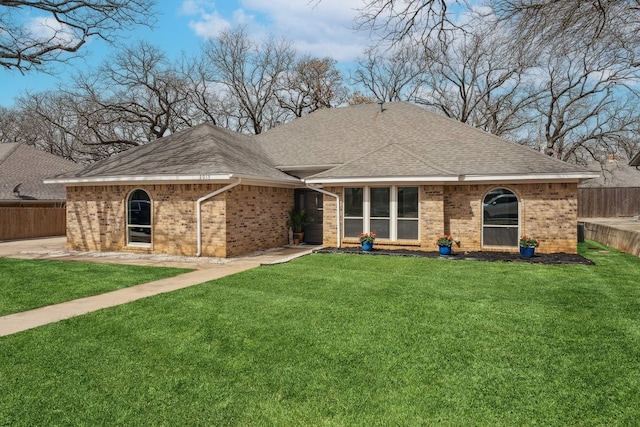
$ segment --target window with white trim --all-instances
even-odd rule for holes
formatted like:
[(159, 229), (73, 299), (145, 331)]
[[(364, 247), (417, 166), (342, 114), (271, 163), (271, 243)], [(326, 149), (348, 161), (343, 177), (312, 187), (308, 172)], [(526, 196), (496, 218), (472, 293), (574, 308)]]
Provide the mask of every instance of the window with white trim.
[(344, 237), (358, 237), (360, 233), (364, 230), (363, 222), (364, 214), (363, 208), (364, 194), (364, 188), (344, 188)]
[(418, 187), (412, 187), (390, 186), (391, 187), (349, 187), (344, 189), (344, 237), (358, 237), (361, 232), (375, 232), (378, 238), (393, 240), (419, 240), (419, 214)]
[(131, 193), (127, 199), (127, 244), (137, 246), (149, 246), (151, 242), (152, 227), (151, 226), (151, 203), (149, 195), (145, 191), (140, 189), (136, 189)]
[(504, 188), (498, 188), (490, 191), (486, 194), (483, 200), (483, 246), (492, 247), (517, 247), (519, 238), (519, 202), (517, 196), (509, 190)]
[(402, 240), (418, 240), (419, 236), (418, 205), (418, 187), (397, 187), (397, 239)]

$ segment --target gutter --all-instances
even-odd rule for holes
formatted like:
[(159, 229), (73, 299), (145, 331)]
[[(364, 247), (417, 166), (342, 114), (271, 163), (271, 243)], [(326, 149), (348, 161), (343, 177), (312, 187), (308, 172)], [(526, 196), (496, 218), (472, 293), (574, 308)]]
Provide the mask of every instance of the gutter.
[(222, 174), (180, 175), (161, 175), (139, 176), (110, 176), (79, 178), (49, 178), (42, 181), (46, 184), (64, 184), (69, 186), (78, 185), (97, 185), (112, 184), (116, 183), (124, 185), (134, 185), (166, 183), (211, 183), (228, 182), (231, 177), (243, 176), (243, 182), (253, 181), (261, 185), (270, 184), (295, 186), (300, 184), (299, 180), (294, 178), (286, 179), (284, 178), (280, 179), (276, 178), (233, 174), (229, 173)]
[(546, 182), (554, 181), (561, 182), (571, 182), (600, 177), (600, 173), (588, 172), (570, 173), (534, 174), (502, 175), (484, 175), (426, 176), (388, 177), (383, 176), (375, 177), (316, 178), (312, 176), (306, 179), (304, 183), (323, 184), (347, 184), (392, 183), (438, 184), (443, 184), (467, 182)]
[(242, 178), (238, 176), (237, 181), (215, 191), (200, 198), (196, 201), (197, 221), (197, 249), (196, 258), (201, 256), (202, 243), (201, 228), (201, 203), (215, 196), (231, 189), (241, 183)]
[(337, 248), (341, 248), (341, 243), (340, 210), (340, 203), (339, 196), (336, 194), (313, 186), (305, 182), (306, 187), (313, 190), (332, 197), (336, 198), (336, 227), (337, 235), (336, 233), (337, 243)]

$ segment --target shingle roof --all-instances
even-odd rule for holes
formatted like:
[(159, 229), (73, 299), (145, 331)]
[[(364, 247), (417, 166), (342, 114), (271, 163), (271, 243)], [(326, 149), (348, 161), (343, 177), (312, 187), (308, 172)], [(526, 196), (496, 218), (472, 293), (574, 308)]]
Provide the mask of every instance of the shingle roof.
[[(15, 143), (0, 143), (0, 201), (44, 200), (51, 201), (65, 201), (66, 193), (63, 185), (50, 185), (42, 183), (44, 178), (61, 173), (80, 169), (81, 166), (60, 157), (27, 145)], [(17, 192), (12, 191), (19, 185)]]
[(96, 163), (80, 171), (55, 177), (58, 179), (69, 179), (76, 178), (109, 180), (110, 178), (119, 177), (205, 176), (219, 174), (235, 174), (265, 179), (296, 182), (296, 179), (276, 169), (264, 155), (251, 137), (230, 131), (210, 124), (202, 124), (192, 128), (160, 139), (154, 142), (134, 148)]
[(375, 150), (345, 164), (315, 175), (312, 177), (317, 179), (326, 177), (339, 178), (349, 178), (374, 176), (379, 177), (414, 177), (418, 176), (433, 177), (442, 177), (455, 175), (455, 173), (446, 169), (432, 164), (428, 161), (420, 158), (399, 144), (392, 143)]
[[(372, 104), (332, 109), (319, 110), (307, 116), (272, 129), (255, 137), (274, 163), (281, 166), (324, 164), (342, 164), (339, 168), (321, 173), (316, 177), (333, 178), (344, 176), (370, 176), (381, 175), (404, 176), (408, 173), (428, 176), (434, 173), (434, 168), (447, 171), (453, 176), (547, 174), (584, 174), (586, 169), (551, 158), (526, 147), (512, 143), (470, 126), (406, 102), (384, 103), (382, 113), (378, 104)], [(347, 171), (347, 163), (366, 154), (373, 154), (378, 150), (393, 143), (414, 157), (410, 160), (410, 156), (370, 156), (366, 171), (356, 163), (353, 170)], [(423, 159), (422, 168), (415, 163), (415, 159)]]
[(590, 165), (588, 169), (600, 173), (600, 177), (586, 180), (578, 186), (584, 188), (609, 187), (640, 187), (640, 170), (628, 165), (625, 161), (608, 161), (603, 164), (595, 162)]
[(298, 179), (286, 174), (281, 170), (324, 170), (307, 179), (315, 183), (362, 178), (377, 180), (417, 177), (424, 180), (445, 181), (496, 179), (503, 177), (524, 177), (528, 179), (543, 179), (547, 176), (575, 179), (582, 179), (597, 176), (585, 169), (556, 160), (524, 147), (406, 102), (386, 103), (382, 112), (376, 104), (320, 110), (256, 136), (243, 135), (206, 123), (130, 150), (92, 165), (81, 171), (60, 176), (53, 182), (98, 181), (104, 182), (151, 178), (177, 179), (204, 175), (229, 174), (287, 183), (301, 183)]

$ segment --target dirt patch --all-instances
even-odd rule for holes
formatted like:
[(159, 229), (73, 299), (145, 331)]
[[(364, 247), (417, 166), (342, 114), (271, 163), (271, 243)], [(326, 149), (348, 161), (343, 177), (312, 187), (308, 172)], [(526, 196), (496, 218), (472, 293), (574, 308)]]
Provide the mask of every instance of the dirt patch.
[(324, 248), (313, 251), (316, 253), (330, 253), (357, 254), (369, 256), (385, 255), (386, 256), (398, 256), (428, 258), (445, 258), (448, 260), (461, 260), (495, 262), (519, 262), (543, 264), (559, 264), (557, 265), (570, 264), (594, 265), (594, 262), (580, 255), (576, 254), (557, 253), (553, 254), (536, 254), (530, 258), (522, 258), (519, 253), (496, 252), (484, 252), (480, 251), (472, 252), (455, 252), (451, 255), (446, 257), (440, 256), (437, 251), (385, 250), (387, 249), (374, 249), (370, 252), (366, 252), (354, 247), (355, 248)]

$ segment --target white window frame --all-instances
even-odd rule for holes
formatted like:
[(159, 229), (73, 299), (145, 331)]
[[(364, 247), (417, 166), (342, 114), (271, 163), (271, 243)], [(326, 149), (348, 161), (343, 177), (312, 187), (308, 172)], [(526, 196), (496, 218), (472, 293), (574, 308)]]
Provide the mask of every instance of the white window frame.
[[(342, 238), (352, 238), (358, 236), (344, 236), (347, 228), (346, 223), (347, 220), (360, 220), (364, 228), (365, 218), (365, 209), (368, 204), (365, 204), (364, 199), (366, 196), (366, 187), (359, 187), (355, 186), (353, 187), (343, 187), (343, 201), (345, 201), (342, 205)], [(362, 216), (346, 216), (346, 189), (349, 188), (363, 188), (363, 211)]]
[[(391, 187), (392, 189), (393, 195), (391, 200), (395, 200), (395, 208), (393, 204), (392, 205), (393, 211), (396, 216), (395, 220), (393, 223), (395, 228), (396, 238), (397, 236), (397, 226), (400, 221), (414, 221), (418, 223), (417, 231), (418, 229), (418, 234), (416, 239), (402, 239), (400, 240), (416, 241), (420, 241), (420, 186), (400, 185)], [(398, 200), (397, 202), (398, 190), (400, 188), (417, 188), (417, 218), (401, 218), (397, 216), (398, 209)]]
[[(147, 243), (145, 242), (130, 242), (130, 233), (132, 228), (150, 229), (150, 241), (153, 234), (153, 213), (151, 195), (150, 197), (149, 192), (141, 188), (136, 188), (129, 193), (126, 198), (125, 203), (125, 212), (126, 234), (126, 242), (127, 246), (138, 247), (144, 247), (146, 248), (151, 247), (151, 241)], [(129, 219), (130, 219), (129, 214), (131, 199), (134, 193), (139, 190), (142, 191), (149, 197), (150, 207), (149, 217), (150, 221), (150, 225), (130, 224)]]
[[(390, 215), (389, 219), (390, 223), (389, 238), (383, 240), (398, 241), (397, 234), (397, 227), (398, 221), (418, 221), (418, 236), (414, 239), (402, 239), (402, 241), (420, 242), (420, 195), (419, 186), (413, 185), (377, 185), (375, 186), (354, 186), (344, 187), (343, 192), (343, 198), (344, 200), (346, 188), (363, 188), (363, 215), (362, 219), (363, 223), (363, 232), (367, 233), (371, 231), (370, 227), (371, 213), (371, 205), (370, 188), (390, 188)], [(418, 218), (398, 218), (398, 188), (411, 188), (418, 188)], [(360, 219), (355, 217), (345, 217), (344, 207), (343, 210), (343, 230), (345, 229), (344, 222), (347, 219)], [(376, 217), (372, 219), (387, 219), (382, 217)], [(349, 238), (354, 236), (343, 236), (343, 238)]]
[(495, 187), (486, 192), (482, 197), (481, 201), (481, 205), (483, 205), (488, 194), (493, 191), (500, 189), (507, 190), (515, 196), (518, 204), (518, 225), (485, 225), (484, 205), (482, 211), (481, 234), (482, 246), (483, 248), (492, 249), (512, 249), (518, 247), (518, 242), (516, 241), (515, 245), (511, 246), (501, 245), (493, 245), (485, 244), (484, 239), (484, 231), (485, 227), (490, 228), (515, 228), (518, 230), (517, 233), (518, 239), (521, 234), (520, 230), (521, 224), (522, 204), (521, 199), (516, 192), (511, 189), (507, 187)]

